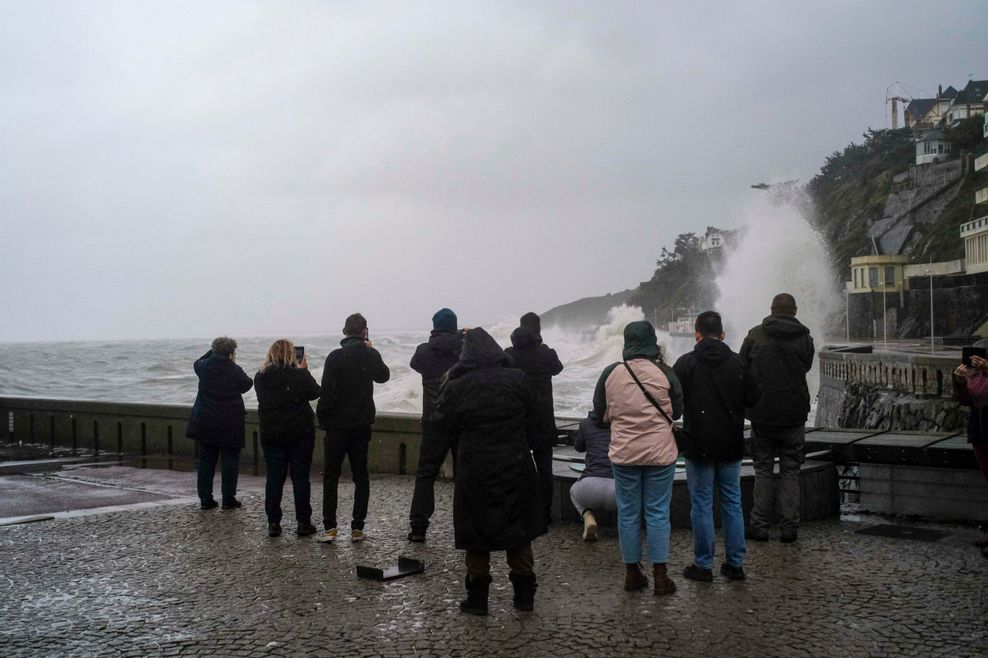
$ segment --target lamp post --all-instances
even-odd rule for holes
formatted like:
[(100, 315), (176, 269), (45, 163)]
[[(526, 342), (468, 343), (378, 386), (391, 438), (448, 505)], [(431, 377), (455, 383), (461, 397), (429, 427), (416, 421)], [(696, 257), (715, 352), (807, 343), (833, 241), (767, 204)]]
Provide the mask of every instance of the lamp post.
[(845, 297), (846, 319), (846, 342), (850, 344), (849, 318), (849, 292), (846, 285), (845, 287)]
[(934, 319), (933, 292), (933, 279), (932, 256), (931, 254), (928, 270), (929, 275), (930, 297), (930, 334), (931, 354), (935, 356), (935, 342)]
[(887, 282), (883, 276), (881, 283), (883, 296), (883, 350), (887, 352), (887, 309), (886, 298)]

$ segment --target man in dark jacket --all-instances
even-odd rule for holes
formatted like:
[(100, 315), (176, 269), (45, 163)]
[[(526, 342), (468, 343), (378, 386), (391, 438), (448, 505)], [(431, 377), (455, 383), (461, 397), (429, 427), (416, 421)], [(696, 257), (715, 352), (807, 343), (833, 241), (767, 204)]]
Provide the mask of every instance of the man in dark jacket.
[(414, 542), (424, 542), (430, 518), (434, 511), (434, 485), (447, 454), (452, 449), (455, 462), (455, 452), (449, 434), (431, 419), (438, 399), (443, 379), (449, 369), (458, 361), (464, 338), (457, 328), (457, 317), (452, 310), (443, 307), (433, 315), (433, 329), (428, 342), (419, 345), (411, 359), (410, 367), (421, 375), (423, 388), (422, 434), (415, 485), (409, 518), (411, 529), (407, 540)]
[[(805, 425), (810, 407), (810, 399), (806, 379), (814, 358), (814, 345), (808, 329), (796, 319), (796, 302), (792, 295), (780, 292), (772, 301), (771, 314), (759, 325), (750, 330), (741, 347), (740, 356), (757, 381), (760, 393), (759, 402), (746, 410), (752, 425), (752, 448), (755, 470), (754, 503), (750, 519), (749, 538), (761, 541), (768, 540), (768, 530), (777, 514), (780, 518), (780, 541), (788, 543), (797, 540), (799, 517), (799, 472), (804, 459)], [(780, 464), (780, 474), (777, 487), (773, 478), (774, 460), (777, 456)]]
[(691, 500), (691, 519), (695, 561), (683, 571), (686, 578), (707, 582), (713, 581), (712, 568), (716, 542), (713, 513), (713, 491), (717, 490), (721, 509), (725, 548), (725, 558), (720, 573), (733, 581), (745, 579), (743, 564), (745, 554), (744, 521), (741, 505), (740, 473), (743, 450), (744, 409), (757, 403), (758, 387), (740, 358), (725, 344), (721, 316), (712, 310), (697, 315), (695, 323), (695, 345), (693, 351), (680, 357), (673, 368), (684, 390), (684, 428), (689, 438), (685, 451), (687, 479)]
[(477, 615), (487, 615), (490, 577), (490, 552), (505, 550), (514, 592), (514, 608), (532, 611), (536, 586), (531, 541), (546, 532), (535, 468), (529, 452), (530, 427), (537, 413), (535, 394), (530, 379), (518, 370), (508, 367), (510, 360), (485, 329), (478, 328), (467, 331), (459, 362), (449, 370), (449, 379), (440, 396), (433, 418), (444, 425), (457, 443), (453, 517), (456, 549), (465, 550), (467, 599), (460, 604), (461, 612)]
[(355, 542), (365, 539), (364, 526), (369, 498), (368, 450), (376, 411), (373, 398), (373, 384), (389, 381), (390, 371), (368, 337), (367, 321), (360, 313), (348, 316), (343, 330), (344, 336), (340, 348), (327, 355), (322, 379), (321, 393), (316, 412), (320, 425), (326, 432), (324, 440), (324, 461), (323, 521), (325, 532), (318, 540), (331, 542), (337, 539), (337, 488), (344, 458), (348, 458), (355, 488), (351, 527), (351, 539)]
[(541, 329), (539, 316), (532, 311), (520, 317), (520, 326), (511, 333), (512, 346), (505, 350), (516, 368), (520, 369), (528, 375), (534, 386), (537, 395), (538, 417), (532, 441), (534, 458), (539, 477), (545, 515), (547, 524), (551, 522), (552, 488), (552, 449), (557, 437), (555, 422), (552, 385), (551, 378), (562, 371), (563, 367), (555, 351), (544, 344), (540, 333)]

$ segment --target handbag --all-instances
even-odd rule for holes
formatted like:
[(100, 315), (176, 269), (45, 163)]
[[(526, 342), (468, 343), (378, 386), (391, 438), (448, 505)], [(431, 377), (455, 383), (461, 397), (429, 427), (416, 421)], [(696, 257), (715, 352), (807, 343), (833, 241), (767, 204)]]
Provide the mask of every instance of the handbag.
[(689, 434), (683, 427), (674, 425), (672, 418), (667, 414), (661, 406), (643, 385), (630, 367), (627, 361), (623, 361), (624, 366), (649, 402), (656, 408), (669, 424), (672, 430), (677, 449), (681, 453), (685, 452), (689, 447)]

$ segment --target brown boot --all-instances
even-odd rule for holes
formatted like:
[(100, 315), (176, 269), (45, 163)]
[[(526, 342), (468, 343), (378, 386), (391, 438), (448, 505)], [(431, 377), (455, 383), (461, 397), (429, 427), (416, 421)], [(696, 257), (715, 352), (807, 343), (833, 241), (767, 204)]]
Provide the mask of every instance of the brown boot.
[(662, 595), (671, 594), (676, 591), (676, 585), (668, 576), (666, 563), (660, 564), (653, 564), (654, 595)]
[(625, 591), (640, 591), (648, 588), (648, 582), (647, 578), (642, 571), (638, 563), (626, 564), (626, 574), (624, 586)]

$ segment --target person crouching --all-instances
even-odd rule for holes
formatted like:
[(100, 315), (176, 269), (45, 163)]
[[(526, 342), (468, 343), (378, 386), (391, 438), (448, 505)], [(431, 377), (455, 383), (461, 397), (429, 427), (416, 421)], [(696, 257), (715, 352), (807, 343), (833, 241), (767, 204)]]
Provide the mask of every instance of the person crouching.
[(610, 443), (610, 427), (599, 421), (591, 411), (580, 423), (574, 441), (574, 449), (579, 452), (586, 452), (585, 467), (580, 479), (570, 487), (570, 498), (577, 511), (581, 515), (584, 525), (582, 537), (583, 541), (596, 541), (598, 536), (598, 525), (593, 509), (617, 512), (613, 470), (608, 455)]

